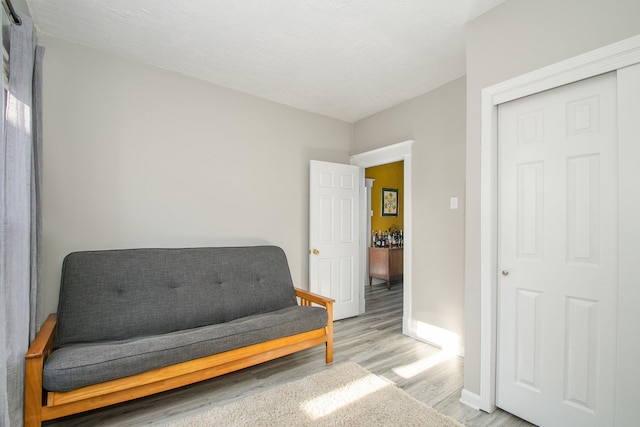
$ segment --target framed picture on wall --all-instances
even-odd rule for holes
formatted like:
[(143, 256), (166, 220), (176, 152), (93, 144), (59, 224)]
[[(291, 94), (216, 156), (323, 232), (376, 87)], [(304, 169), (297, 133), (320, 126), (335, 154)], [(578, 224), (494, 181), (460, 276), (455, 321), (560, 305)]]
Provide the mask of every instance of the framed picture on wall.
[(388, 188), (382, 188), (382, 216), (398, 216), (398, 189)]

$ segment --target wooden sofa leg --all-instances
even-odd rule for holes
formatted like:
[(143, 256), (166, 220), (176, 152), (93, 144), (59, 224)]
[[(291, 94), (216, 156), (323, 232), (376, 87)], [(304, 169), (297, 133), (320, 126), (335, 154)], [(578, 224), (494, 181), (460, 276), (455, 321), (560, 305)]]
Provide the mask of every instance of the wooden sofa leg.
[(37, 369), (38, 362), (42, 363), (42, 359), (37, 360), (27, 359), (26, 368), (26, 377), (24, 395), (24, 427), (40, 427), (42, 420), (42, 378), (41, 374), (42, 370)]
[(41, 424), (40, 413), (32, 413), (28, 415), (27, 415), (25, 411), (24, 427), (41, 427)]
[(331, 342), (327, 342), (326, 345), (326, 362), (327, 364), (331, 364), (333, 361), (333, 343)]
[(326, 352), (326, 363), (329, 364), (333, 362), (333, 304), (328, 304), (326, 308), (328, 316), (328, 322), (326, 330), (327, 335)]

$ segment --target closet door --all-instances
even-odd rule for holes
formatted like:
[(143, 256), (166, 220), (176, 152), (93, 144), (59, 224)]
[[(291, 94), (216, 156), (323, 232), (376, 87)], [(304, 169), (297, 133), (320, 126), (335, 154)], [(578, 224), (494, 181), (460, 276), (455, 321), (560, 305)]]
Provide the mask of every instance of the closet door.
[(499, 237), (498, 330), (496, 402), (498, 406), (533, 423), (544, 426), (614, 426), (615, 399), (618, 274), (618, 132), (616, 76), (613, 72), (502, 104), (498, 109), (499, 205)]

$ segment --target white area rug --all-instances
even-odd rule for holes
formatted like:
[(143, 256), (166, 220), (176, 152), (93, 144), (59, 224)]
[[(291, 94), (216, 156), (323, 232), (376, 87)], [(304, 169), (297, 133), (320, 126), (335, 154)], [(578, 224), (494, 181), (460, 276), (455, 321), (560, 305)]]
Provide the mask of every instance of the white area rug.
[(282, 386), (253, 395), (239, 401), (198, 414), (166, 425), (173, 427), (219, 426), (402, 426), (431, 426), (446, 427), (463, 425), (415, 399), (391, 383), (371, 373), (355, 363), (349, 362)]

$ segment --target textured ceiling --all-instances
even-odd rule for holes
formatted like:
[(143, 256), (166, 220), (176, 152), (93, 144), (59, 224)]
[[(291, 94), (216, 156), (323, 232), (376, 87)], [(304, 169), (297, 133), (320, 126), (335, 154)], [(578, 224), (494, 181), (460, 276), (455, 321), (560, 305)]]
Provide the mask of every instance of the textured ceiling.
[(426, 92), (465, 74), (465, 23), (505, 0), (26, 0), (35, 24), (40, 32), (181, 73), (301, 109), (350, 122), (356, 121)]

